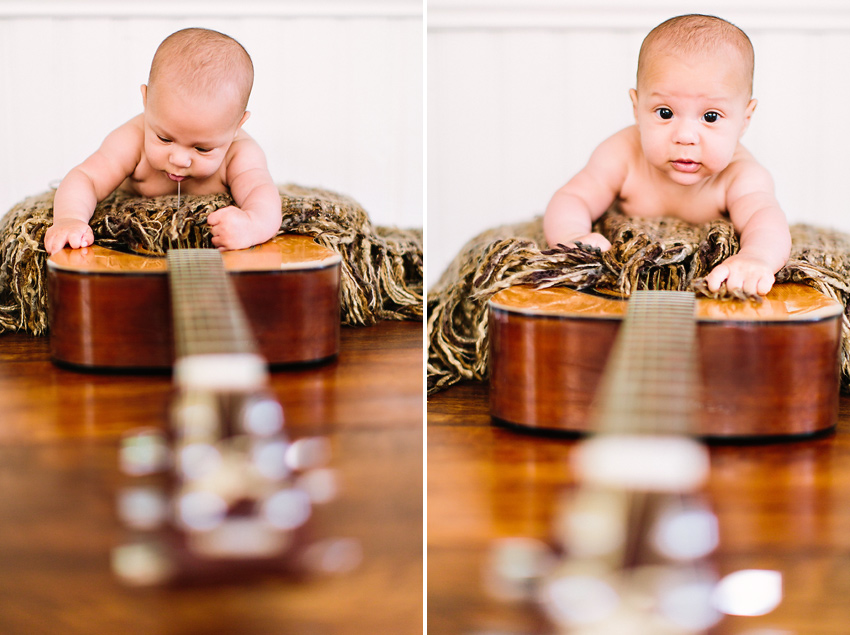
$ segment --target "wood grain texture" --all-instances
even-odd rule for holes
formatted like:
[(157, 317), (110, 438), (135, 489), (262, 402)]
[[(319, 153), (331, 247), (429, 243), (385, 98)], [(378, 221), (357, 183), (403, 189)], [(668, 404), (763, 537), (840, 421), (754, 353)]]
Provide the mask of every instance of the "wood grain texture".
[[(488, 412), (488, 385), (464, 383), (432, 396), (428, 401), (428, 473), (428, 633), (464, 633), (497, 632), (503, 635), (542, 635), (556, 632), (535, 606), (503, 604), (486, 594), (481, 575), (494, 539), (516, 535), (549, 540), (558, 500), (575, 481), (569, 460), (577, 441), (557, 436), (524, 432), (492, 425)], [(715, 558), (721, 575), (745, 568), (763, 568), (781, 571), (784, 577), (784, 601), (773, 613), (760, 617), (728, 617), (710, 633), (720, 635), (763, 632), (838, 635), (846, 632), (850, 611), (847, 601), (850, 585), (850, 397), (841, 396), (836, 434), (817, 439), (770, 444), (710, 445), (711, 467), (708, 492), (720, 524), (720, 546)]]
[[(777, 285), (762, 305), (702, 300), (697, 303), (697, 335), (699, 346), (701, 389), (697, 434), (718, 438), (804, 435), (827, 431), (836, 424), (838, 403), (841, 305), (802, 285)], [(491, 413), (501, 421), (529, 427), (582, 433), (591, 430), (590, 408), (625, 310), (626, 302), (582, 294), (566, 289), (547, 290), (542, 294), (527, 288), (513, 288), (494, 296), (490, 309)]]
[(284, 407), (289, 432), (294, 438), (324, 433), (330, 437), (340, 486), (340, 495), (314, 518), (318, 535), (356, 538), (362, 546), (365, 558), (354, 572), (336, 577), (314, 577), (302, 582), (275, 577), (197, 588), (134, 590), (121, 587), (109, 571), (109, 551), (123, 535), (115, 515), (115, 497), (121, 479), (116, 459), (120, 435), (139, 426), (162, 425), (173, 386), (169, 374), (125, 375), (76, 373), (51, 364), (47, 339), (17, 334), (4, 335), (0, 344), (0, 500), (0, 632), (9, 635), (124, 633), (128, 635), (174, 634), (263, 635), (270, 633), (420, 633), (422, 629), (422, 324), (384, 322), (368, 328), (342, 330), (341, 355), (327, 365), (271, 373), (271, 385)]

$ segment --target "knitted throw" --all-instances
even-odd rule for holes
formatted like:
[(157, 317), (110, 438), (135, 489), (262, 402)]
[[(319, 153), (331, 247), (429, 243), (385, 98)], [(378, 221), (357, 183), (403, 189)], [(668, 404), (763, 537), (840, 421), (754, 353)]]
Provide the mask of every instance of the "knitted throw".
[[(541, 216), (525, 223), (501, 226), (484, 232), (468, 242), (428, 293), (428, 393), (432, 393), (462, 380), (486, 380), (488, 372), (487, 301), (495, 292), (513, 285), (528, 284), (538, 288), (566, 286), (578, 289), (596, 288), (615, 291), (627, 296), (635, 289), (693, 290), (701, 295), (759, 301), (758, 297), (749, 298), (742, 292), (730, 293), (723, 286), (718, 293), (710, 293), (703, 279), (716, 265), (737, 251), (740, 244), (728, 219), (696, 226), (674, 218), (628, 218), (614, 208), (601, 217), (593, 229), (608, 238), (613, 245), (606, 253), (586, 247), (545, 249)], [(776, 277), (777, 282), (801, 282), (814, 287), (845, 306), (842, 331), (841, 360), (842, 390), (850, 388), (850, 321), (847, 314), (850, 295), (850, 235), (806, 225), (795, 225), (791, 229), (793, 247), (789, 261)]]
[[(341, 255), (341, 312), (343, 325), (367, 325), (382, 320), (421, 320), (423, 266), (421, 230), (403, 230), (372, 225), (362, 207), (352, 199), (329, 191), (284, 185), (280, 187), (283, 217), (280, 233), (306, 234)], [(207, 214), (234, 203), (228, 194), (183, 196), (180, 211), (176, 211), (177, 196), (142, 198), (117, 190), (98, 205), (90, 222), (96, 243), (105, 247), (152, 256), (162, 256), (169, 247), (212, 247), (211, 234), (205, 222)], [(46, 255), (43, 244), (44, 234), (51, 223), (54, 191), (25, 199), (0, 219), (0, 332), (22, 330), (37, 336), (47, 332)]]

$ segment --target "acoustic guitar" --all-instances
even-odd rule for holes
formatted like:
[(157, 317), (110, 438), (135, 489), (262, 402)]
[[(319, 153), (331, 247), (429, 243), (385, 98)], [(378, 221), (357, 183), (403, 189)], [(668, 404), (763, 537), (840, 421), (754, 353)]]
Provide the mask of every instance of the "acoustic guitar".
[[(737, 440), (808, 436), (833, 431), (837, 421), (839, 389), (839, 353), (843, 310), (840, 304), (804, 284), (777, 284), (761, 303), (696, 299), (696, 315), (699, 368), (698, 414), (692, 432), (707, 438)], [(575, 433), (592, 432), (591, 405), (628, 304), (620, 298), (580, 292), (567, 288), (535, 289), (519, 286), (495, 293), (489, 304), (490, 388), (490, 412), (496, 421), (528, 429)]]
[[(129, 531), (127, 542), (113, 550), (113, 567), (120, 580), (132, 585), (144, 586), (173, 582), (207, 582), (248, 573), (295, 571), (307, 544), (305, 533), (315, 505), (330, 501), (335, 491), (333, 474), (326, 466), (329, 455), (328, 440), (318, 437), (290, 440), (285, 432), (283, 410), (269, 388), (266, 361), (260, 353), (235, 290), (234, 277), (226, 272), (223, 255), (215, 249), (174, 249), (166, 257), (175, 337), (174, 396), (170, 411), (170, 424), (165, 433), (153, 428), (131, 433), (125, 438), (120, 454), (122, 470), (130, 480), (119, 494), (118, 516)], [(314, 552), (322, 546), (310, 545)]]
[[(697, 635), (716, 625), (725, 613), (741, 613), (746, 597), (730, 604), (723, 599), (733, 577), (720, 578), (710, 558), (719, 541), (718, 522), (703, 491), (709, 474), (709, 451), (691, 434), (698, 417), (698, 345), (694, 295), (688, 292), (640, 290), (633, 294), (604, 371), (591, 419), (595, 434), (577, 444), (571, 456), (575, 481), (553, 526), (554, 549), (528, 542), (505, 543), (493, 561), (501, 588), (529, 588), (548, 614), (565, 632)], [(757, 589), (749, 589), (755, 596), (770, 590), (760, 581)], [(758, 609), (767, 612), (773, 607), (761, 603)]]
[[(171, 303), (168, 284), (166, 259), (125, 253), (95, 245), (85, 249), (65, 249), (49, 257), (47, 262), (48, 304), (51, 357), (59, 364), (86, 369), (163, 369), (171, 367), (176, 358), (171, 322)], [(272, 365), (318, 362), (337, 356), (339, 348), (340, 300), (340, 256), (306, 236), (283, 235), (249, 249), (223, 252), (223, 261), (263, 357)]]

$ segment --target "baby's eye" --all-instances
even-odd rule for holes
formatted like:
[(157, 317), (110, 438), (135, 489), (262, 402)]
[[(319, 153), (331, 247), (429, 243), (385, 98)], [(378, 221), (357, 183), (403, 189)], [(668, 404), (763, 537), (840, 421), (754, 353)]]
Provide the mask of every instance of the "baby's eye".
[(157, 135), (157, 137), (161, 142), (166, 143), (171, 143), (171, 139), (166, 138), (159, 135)]
[(195, 147), (195, 150), (200, 153), (203, 154), (205, 154), (211, 152), (211, 149), (209, 148)]
[(672, 119), (673, 113), (671, 109), (665, 107), (661, 107), (655, 110), (656, 113), (661, 119), (666, 120)]
[(720, 117), (719, 113), (712, 111), (704, 113), (703, 117), (704, 121), (708, 123), (715, 123)]

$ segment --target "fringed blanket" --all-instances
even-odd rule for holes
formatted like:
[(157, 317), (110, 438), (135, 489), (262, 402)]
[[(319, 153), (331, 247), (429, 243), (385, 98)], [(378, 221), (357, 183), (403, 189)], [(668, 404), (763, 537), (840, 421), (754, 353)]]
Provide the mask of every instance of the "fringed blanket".
[[(428, 294), (428, 393), (432, 393), (465, 379), (484, 380), (488, 375), (487, 300), (496, 292), (511, 285), (528, 284), (538, 287), (565, 286), (579, 289), (594, 288), (611, 290), (627, 296), (635, 289), (695, 290), (698, 294), (732, 298), (725, 288), (716, 294), (710, 294), (703, 279), (716, 265), (739, 249), (738, 241), (731, 223), (725, 219), (697, 226), (673, 218), (628, 218), (612, 208), (593, 227), (612, 242), (611, 250), (604, 252), (585, 247), (545, 249), (541, 216), (527, 223), (502, 226), (484, 232), (467, 243)], [(801, 282), (814, 287), (842, 303), (845, 308), (841, 357), (842, 389), (850, 388), (850, 323), (847, 306), (850, 295), (850, 235), (804, 225), (796, 225), (791, 228), (793, 246), (789, 262), (776, 276), (778, 282)], [(735, 297), (747, 299), (740, 291)]]
[[(382, 320), (422, 319), (422, 231), (373, 226), (363, 208), (352, 199), (329, 191), (284, 185), (280, 187), (283, 217), (280, 233), (310, 234), (319, 243), (339, 253), (342, 259), (341, 293), (342, 323), (350, 325), (367, 325)], [(162, 255), (170, 247), (212, 247), (211, 235), (205, 222), (207, 214), (234, 203), (228, 194), (183, 197), (180, 211), (176, 212), (176, 196), (143, 198), (117, 191), (98, 205), (90, 222), (97, 245), (151, 256)], [(53, 191), (25, 199), (0, 219), (0, 332), (19, 329), (38, 336), (47, 332), (46, 255), (43, 245), (44, 233), (52, 222)]]

